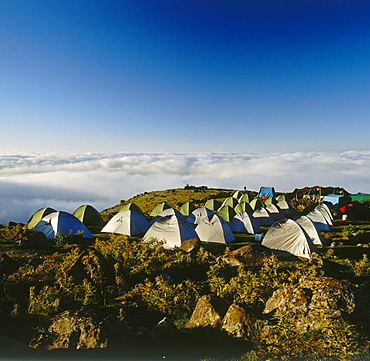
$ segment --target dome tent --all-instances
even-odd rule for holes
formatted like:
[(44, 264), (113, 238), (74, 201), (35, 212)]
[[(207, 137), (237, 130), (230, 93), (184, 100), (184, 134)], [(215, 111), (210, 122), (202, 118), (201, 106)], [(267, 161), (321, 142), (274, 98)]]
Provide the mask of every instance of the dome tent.
[(261, 244), (269, 249), (274, 253), (281, 256), (292, 255), (310, 260), (310, 255), (317, 250), (316, 249), (312, 241), (308, 237), (301, 227), (294, 221), (290, 219), (283, 219), (274, 223), (265, 234)]
[(48, 207), (46, 207), (38, 210), (31, 216), (27, 223), (27, 228), (30, 229), (34, 228), (36, 225), (42, 218), (51, 213), (56, 212), (56, 210), (52, 208)]
[(253, 216), (252, 216), (246, 212), (241, 212), (237, 214), (236, 214), (230, 223), (230, 229), (234, 232), (248, 233), (251, 234), (261, 233), (262, 231), (260, 227), (256, 221)]
[(123, 210), (114, 215), (100, 232), (107, 233), (116, 233), (131, 236), (139, 234), (144, 233), (148, 230), (149, 224), (145, 217), (141, 214), (135, 211), (131, 210)]
[(143, 238), (143, 243), (147, 243), (154, 239), (160, 242), (164, 242), (162, 246), (166, 249), (172, 249), (181, 246), (182, 242), (191, 239), (197, 239), (198, 237), (192, 225), (188, 222), (182, 217), (177, 217), (176, 213), (159, 218), (156, 222), (153, 223), (145, 234)]
[(276, 205), (277, 208), (284, 214), (290, 214), (292, 210), (292, 208), (288, 202), (284, 200), (280, 200)]
[(256, 209), (252, 214), (252, 215), (256, 220), (260, 226), (271, 226), (274, 222), (274, 220), (271, 215), (266, 209), (267, 208), (258, 208), (260, 209)]
[(93, 227), (103, 227), (105, 223), (98, 211), (92, 206), (90, 205), (82, 205), (76, 209), (73, 214), (73, 215), (86, 225), (88, 228)]
[(236, 214), (235, 210), (231, 206), (225, 205), (221, 207), (220, 207), (216, 214), (221, 217), (227, 222), (229, 223)]
[(239, 203), (245, 202), (248, 203), (250, 202), (250, 197), (248, 193), (244, 193), (244, 195), (243, 193), (239, 199), (238, 198)]
[(192, 212), (187, 219), (188, 222), (194, 224), (199, 224), (204, 218), (213, 216), (214, 213), (209, 209), (204, 207), (199, 207)]
[(215, 212), (220, 208), (221, 204), (221, 202), (215, 199), (208, 199), (204, 205), (204, 207), (210, 209), (210, 210)]
[(196, 226), (195, 230), (200, 240), (203, 242), (226, 244), (234, 240), (235, 239), (229, 226), (222, 218), (214, 214), (211, 218), (205, 217), (203, 221)]
[(135, 211), (143, 215), (144, 215), (140, 207), (136, 204), (132, 202), (124, 204), (120, 209), (119, 212), (124, 210), (128, 210)]
[(320, 211), (315, 208), (315, 209), (308, 213), (307, 212), (307, 217), (315, 224), (316, 228), (320, 231), (330, 231), (331, 227), (324, 216)]
[(221, 207), (220, 208), (224, 206), (229, 206), (233, 208), (238, 204), (238, 200), (236, 198), (232, 197), (229, 197), (225, 199), (221, 205)]
[(275, 205), (271, 203), (266, 208), (266, 209), (271, 216), (275, 221), (281, 219), (285, 217), (280, 213), (280, 211)]
[(241, 202), (235, 206), (234, 209), (236, 213), (237, 214), (241, 212), (246, 212), (251, 214), (253, 213), (253, 209), (251, 207), (249, 203), (245, 202)]
[(322, 238), (319, 231), (317, 229), (312, 221), (306, 216), (299, 216), (294, 219), (299, 226), (305, 231), (308, 236), (312, 241), (314, 245), (322, 245), (323, 243)]
[(185, 218), (178, 210), (171, 208), (166, 208), (155, 217), (149, 222), (149, 226), (150, 226), (159, 219), (166, 216), (171, 215), (175, 215), (179, 218), (185, 219)]
[(83, 232), (83, 237), (86, 238), (94, 238), (94, 237), (86, 226), (77, 218), (71, 214), (63, 211), (59, 211), (48, 214), (39, 221), (34, 228), (35, 229), (45, 234), (48, 239), (53, 239), (56, 234), (64, 235), (68, 235), (70, 234), (74, 235), (78, 233)]
[(151, 217), (155, 217), (160, 214), (163, 210), (170, 208), (171, 208), (166, 202), (162, 202), (162, 203), (157, 204), (150, 214)]
[(263, 202), (260, 198), (256, 198), (252, 199), (249, 203), (252, 209), (255, 210), (262, 208), (265, 208), (265, 204)]
[(183, 216), (188, 217), (196, 208), (193, 202), (187, 202), (183, 204), (180, 209), (180, 212)]

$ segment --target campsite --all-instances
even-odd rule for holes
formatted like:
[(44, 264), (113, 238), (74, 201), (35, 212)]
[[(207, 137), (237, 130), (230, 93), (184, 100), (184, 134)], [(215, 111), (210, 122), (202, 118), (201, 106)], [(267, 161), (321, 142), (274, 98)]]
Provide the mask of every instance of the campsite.
[(315, 186), (296, 189), (289, 193), (279, 193), (272, 187), (262, 187), (258, 190), (220, 189), (187, 185), (183, 188), (144, 192), (99, 212), (91, 205), (77, 205), (74, 214), (52, 208), (50, 204), (32, 214), (26, 224), (12, 223), (0, 227), (1, 317), (0, 330), (1, 358), (48, 360), (52, 359), (223, 360), (370, 360), (370, 202), (366, 194), (349, 194), (344, 188)]

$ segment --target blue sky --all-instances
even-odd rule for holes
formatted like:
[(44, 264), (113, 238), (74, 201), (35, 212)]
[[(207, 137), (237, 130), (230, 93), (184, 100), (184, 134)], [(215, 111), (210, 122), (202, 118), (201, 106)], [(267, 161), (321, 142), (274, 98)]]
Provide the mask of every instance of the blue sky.
[(1, 134), (0, 152), (274, 152), (367, 150), (369, 137), (370, 91), (370, 2), (366, 0), (225, 1), (135, 0), (130, 1), (58, 0), (1, 0), (0, 5), (0, 41), (2, 48), (0, 59), (0, 112)]

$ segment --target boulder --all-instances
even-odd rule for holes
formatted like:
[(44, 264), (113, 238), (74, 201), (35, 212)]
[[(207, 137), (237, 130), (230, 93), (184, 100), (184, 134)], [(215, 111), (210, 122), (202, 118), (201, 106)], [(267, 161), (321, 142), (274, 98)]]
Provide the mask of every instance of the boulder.
[(204, 295), (198, 299), (196, 306), (193, 312), (189, 321), (185, 325), (186, 328), (206, 327), (209, 326), (213, 328), (219, 327), (226, 312), (228, 307), (226, 302), (221, 298), (217, 296), (213, 295)]
[(221, 329), (225, 330), (229, 334), (235, 337), (243, 337), (250, 336), (255, 329), (256, 321), (257, 321), (255, 317), (247, 313), (247, 311), (240, 305), (233, 303), (228, 309), (224, 317), (221, 325)]
[(114, 345), (121, 344), (128, 334), (127, 327), (120, 321), (109, 314), (93, 310), (87, 311), (81, 310), (72, 312), (68, 310), (61, 313), (50, 320), (49, 326), (44, 329), (40, 330), (39, 335), (30, 342), (30, 347), (43, 350), (62, 349), (80, 349), (103, 348)]
[(228, 265), (233, 267), (246, 266), (258, 266), (262, 265), (265, 258), (269, 256), (265, 248), (260, 245), (246, 245), (230, 252), (226, 255), (222, 256), (218, 259), (219, 264), (223, 266)]
[[(365, 307), (366, 302), (361, 302), (359, 295), (361, 290), (356, 286), (345, 280), (339, 280), (328, 277), (318, 277), (313, 279), (301, 280), (298, 286), (282, 288), (275, 291), (265, 305), (264, 314), (272, 314), (277, 312), (280, 316), (289, 321), (294, 330), (299, 333), (313, 330), (313, 331), (322, 329), (325, 319), (330, 318), (348, 318), (349, 315), (353, 318), (370, 320), (370, 315), (365, 311)], [(362, 300), (368, 300), (368, 296), (362, 295)]]
[(0, 275), (9, 275), (18, 270), (19, 266), (20, 266), (18, 262), (12, 258), (10, 257), (5, 253), (4, 253), (0, 255)]
[(167, 317), (165, 317), (152, 329), (149, 335), (150, 338), (155, 340), (160, 339), (167, 339), (177, 333), (177, 329), (172, 320)]
[[(83, 282), (83, 279), (86, 279), (92, 282), (98, 281), (102, 281), (107, 284), (114, 284), (115, 276), (113, 265), (106, 259), (103, 256), (100, 251), (93, 249), (88, 249), (83, 251), (82, 251), (77, 259), (69, 268), (66, 272), (67, 276), (72, 277), (75, 283), (79, 284)], [(93, 274), (92, 272), (97, 272), (97, 274)]]
[(200, 248), (201, 244), (200, 240), (197, 238), (192, 238), (194, 239), (185, 240), (181, 245), (179, 248), (184, 251), (186, 252), (190, 252), (194, 250), (198, 250)]

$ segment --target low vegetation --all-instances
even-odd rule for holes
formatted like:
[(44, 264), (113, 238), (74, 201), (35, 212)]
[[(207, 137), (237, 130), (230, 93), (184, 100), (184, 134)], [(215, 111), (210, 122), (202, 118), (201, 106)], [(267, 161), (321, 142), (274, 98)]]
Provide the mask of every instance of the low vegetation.
[[(51, 318), (65, 310), (75, 310), (92, 307), (102, 308), (129, 326), (134, 339), (132, 347), (141, 345), (146, 336), (159, 320), (165, 316), (169, 317), (181, 332), (180, 339), (173, 341), (173, 349), (183, 350), (185, 345), (197, 347), (193, 358), (207, 360), (228, 359), (241, 360), (356, 360), (370, 359), (370, 328), (357, 326), (345, 319), (327, 319), (321, 330), (304, 332), (298, 335), (292, 328), (290, 320), (276, 313), (274, 317), (273, 326), (268, 333), (256, 330), (245, 337), (238, 340), (220, 331), (214, 339), (216, 343), (223, 343), (224, 354), (215, 355), (221, 348), (219, 344), (212, 349), (214, 342), (199, 342), (199, 331), (185, 328), (199, 298), (208, 294), (219, 296), (229, 304), (236, 303), (242, 305), (253, 314), (261, 314), (267, 301), (277, 289), (296, 285), (301, 280), (325, 276), (348, 280), (356, 284), (370, 285), (370, 218), (350, 216), (347, 222), (337, 218), (331, 231), (323, 234), (326, 243), (319, 251), (326, 264), (322, 267), (293, 257), (284, 259), (266, 255), (260, 265), (249, 267), (234, 267), (219, 264), (219, 257), (244, 245), (255, 245), (259, 243), (250, 236), (238, 234), (235, 241), (227, 246), (204, 244), (190, 252), (179, 250), (165, 250), (159, 243), (142, 244), (139, 237), (129, 237), (120, 235), (96, 234), (95, 240), (88, 243), (79, 235), (58, 236), (54, 241), (46, 240), (37, 232), (26, 230), (19, 225), (0, 228), (0, 248), (3, 256), (0, 265), (1, 280), (0, 295), (0, 335), (18, 340), (28, 345), (38, 328), (46, 325)], [(175, 208), (188, 201), (194, 201), (197, 206), (202, 206), (206, 200), (213, 197), (221, 200), (231, 195), (234, 191), (190, 187), (184, 190), (170, 190), (139, 195), (127, 201), (137, 203), (147, 215), (156, 204), (165, 201)], [(107, 219), (118, 211), (124, 202), (101, 213)], [(361, 209), (369, 210), (369, 205), (361, 204)], [(302, 210), (301, 204), (296, 205), (296, 209)]]

